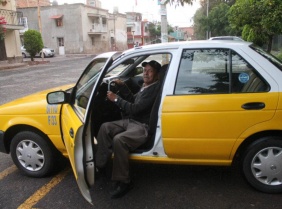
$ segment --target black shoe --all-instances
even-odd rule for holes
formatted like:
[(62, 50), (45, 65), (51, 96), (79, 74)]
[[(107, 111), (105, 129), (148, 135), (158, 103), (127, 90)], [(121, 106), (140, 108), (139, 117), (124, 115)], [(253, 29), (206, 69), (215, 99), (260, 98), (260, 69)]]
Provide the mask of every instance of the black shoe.
[(133, 188), (133, 183), (131, 180), (129, 183), (125, 183), (119, 182), (115, 185), (113, 192), (111, 192), (111, 198), (118, 198), (123, 196)]

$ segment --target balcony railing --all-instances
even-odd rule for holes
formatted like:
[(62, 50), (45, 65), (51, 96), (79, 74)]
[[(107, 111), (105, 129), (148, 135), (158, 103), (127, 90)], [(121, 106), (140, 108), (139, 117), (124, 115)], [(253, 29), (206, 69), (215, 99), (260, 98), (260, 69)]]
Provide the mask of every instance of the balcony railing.
[(6, 22), (5, 28), (8, 29), (17, 30), (24, 29), (24, 23), (22, 21), (23, 13), (18, 11), (8, 10), (6, 10), (0, 9), (0, 17), (4, 17)]
[(98, 34), (103, 33), (107, 33), (107, 25), (105, 24), (93, 23), (89, 33), (91, 34), (92, 33), (100, 33)]

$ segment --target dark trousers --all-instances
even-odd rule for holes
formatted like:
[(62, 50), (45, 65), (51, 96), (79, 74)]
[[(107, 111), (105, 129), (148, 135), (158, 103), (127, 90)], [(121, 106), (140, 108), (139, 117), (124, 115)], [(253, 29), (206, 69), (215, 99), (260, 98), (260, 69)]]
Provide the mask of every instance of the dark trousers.
[(148, 127), (146, 124), (142, 124), (136, 121), (128, 119), (118, 120), (119, 121), (108, 122), (104, 123), (100, 128), (97, 138), (98, 145), (97, 146), (97, 151), (95, 156), (96, 162), (96, 167), (104, 167), (109, 159), (112, 155), (114, 153), (113, 163), (112, 178), (113, 181), (120, 181), (126, 183), (130, 182), (129, 169), (129, 152), (134, 150), (144, 143), (145, 143), (148, 137)]

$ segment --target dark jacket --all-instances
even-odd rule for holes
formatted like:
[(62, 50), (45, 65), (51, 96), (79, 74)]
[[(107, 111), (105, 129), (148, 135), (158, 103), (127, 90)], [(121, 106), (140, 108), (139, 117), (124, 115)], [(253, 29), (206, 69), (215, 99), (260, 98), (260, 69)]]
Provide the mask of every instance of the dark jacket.
[(127, 101), (123, 99), (120, 97), (118, 97), (118, 100), (116, 104), (118, 105), (128, 118), (135, 120), (141, 123), (144, 123), (149, 124), (150, 115), (152, 107), (159, 91), (160, 87), (160, 82), (158, 81), (151, 85), (146, 88), (142, 89), (136, 94), (134, 95), (133, 102)]

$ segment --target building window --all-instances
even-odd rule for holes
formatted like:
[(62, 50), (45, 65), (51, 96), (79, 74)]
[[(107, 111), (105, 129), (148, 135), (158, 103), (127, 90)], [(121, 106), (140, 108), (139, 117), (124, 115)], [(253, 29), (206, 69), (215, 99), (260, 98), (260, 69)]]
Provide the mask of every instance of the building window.
[(19, 25), (24, 25), (25, 28), (28, 28), (28, 24), (27, 17), (21, 17), (19, 20)]
[(96, 1), (95, 0), (91, 0), (89, 3), (90, 6), (95, 7), (96, 7)]
[(64, 38), (61, 38), (61, 37), (57, 39), (58, 41), (58, 46), (61, 47), (59, 46), (64, 46)]
[(115, 38), (113, 37), (111, 37), (111, 44), (114, 44), (115, 42)]
[(107, 23), (107, 19), (106, 18), (102, 18), (102, 24), (106, 25), (105, 24)]
[(145, 26), (145, 32), (148, 32), (148, 28), (149, 27)]
[(94, 47), (95, 43), (95, 38), (93, 37), (91, 37), (92, 44)]
[(127, 44), (135, 44), (133, 42), (133, 38), (128, 38), (127, 40)]
[(63, 19), (62, 18), (58, 18), (57, 20), (56, 18), (56, 26), (58, 27), (62, 27), (63, 25)]
[(21, 17), (19, 20), (19, 25), (23, 25), (24, 27), (24, 29), (20, 30), (20, 34), (21, 32), (22, 34), (26, 31), (28, 30), (28, 22), (27, 17)]

